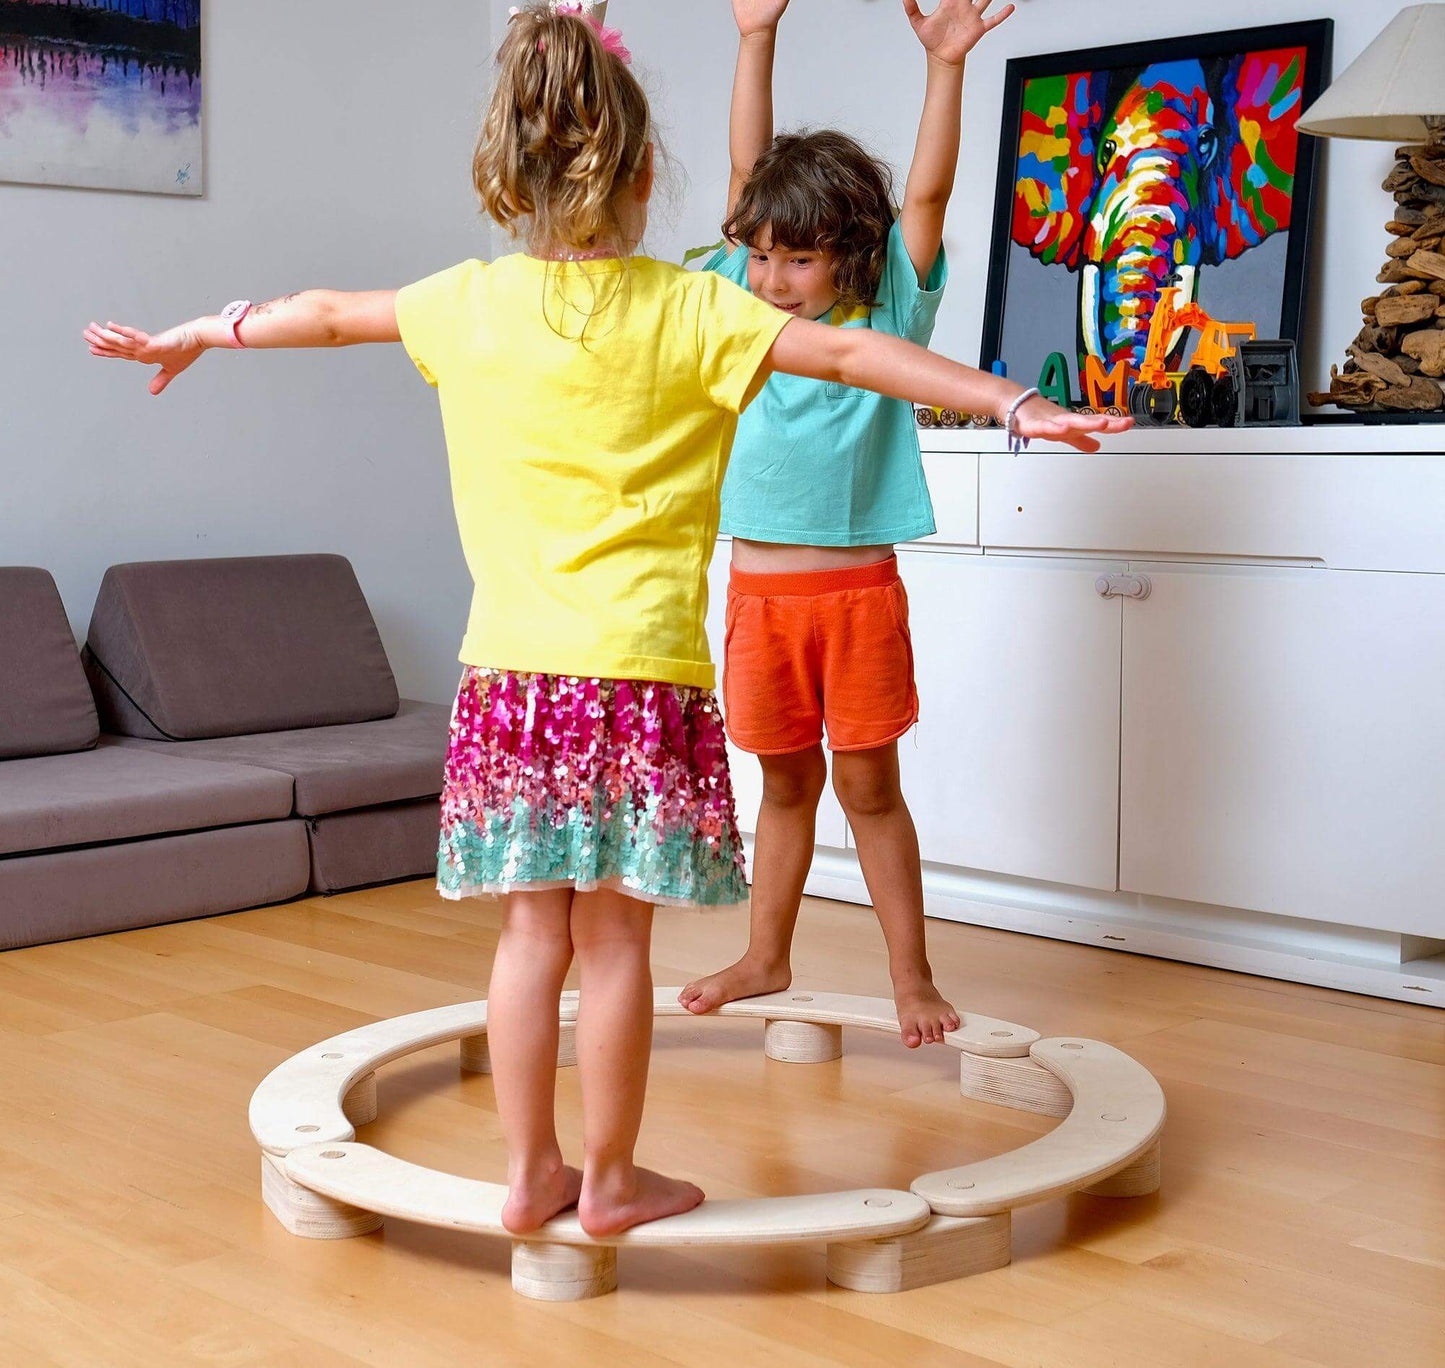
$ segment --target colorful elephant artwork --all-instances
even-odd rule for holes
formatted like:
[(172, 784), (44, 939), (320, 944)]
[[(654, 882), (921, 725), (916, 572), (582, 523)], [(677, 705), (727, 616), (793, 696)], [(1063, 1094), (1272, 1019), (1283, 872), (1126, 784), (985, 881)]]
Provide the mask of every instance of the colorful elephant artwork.
[[(1081, 374), (1090, 355), (1107, 369), (1122, 361), (1136, 368), (1142, 361), (1159, 292), (1173, 280), (1181, 286), (1180, 304), (1199, 299), (1201, 270), (1238, 257), (1290, 226), (1306, 51), (1302, 46), (1218, 58), (1160, 62), (1140, 70), (1087, 72), (1032, 78), (1025, 83), (1011, 238), (1040, 261), (1079, 273), (1078, 349)], [(1186, 341), (1181, 332), (1169, 359), (1177, 367)], [(1260, 319), (1269, 332), (1275, 320)]]

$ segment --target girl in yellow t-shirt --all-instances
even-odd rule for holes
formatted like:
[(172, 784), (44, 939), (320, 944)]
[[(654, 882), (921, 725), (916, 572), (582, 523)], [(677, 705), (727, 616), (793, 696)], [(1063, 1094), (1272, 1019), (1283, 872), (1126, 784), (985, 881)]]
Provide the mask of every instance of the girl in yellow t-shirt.
[[(960, 366), (894, 337), (792, 319), (714, 274), (695, 274), (633, 254), (644, 233), (654, 172), (649, 108), (619, 37), (569, 5), (518, 10), (508, 27), (473, 166), (483, 205), (510, 232), (525, 228), (528, 251), (487, 264), (471, 260), (395, 292), (308, 292), (191, 321), (154, 336), (112, 323), (85, 330), (93, 355), (160, 365), (149, 386), (158, 395), (208, 348), (328, 346), (400, 340), (441, 399), (458, 527), (475, 583), (444, 784), (438, 882), (442, 895), (502, 894), (505, 918), (490, 982), (488, 1032), (498, 1109), (509, 1143), (507, 1228), (524, 1234), (574, 1203), (586, 1231), (601, 1237), (700, 1203), (697, 1187), (634, 1166), (654, 1017), (648, 950), (654, 904), (738, 904), (747, 894), (703, 619), (721, 484), (737, 416), (774, 370), (866, 387), (915, 402), (1007, 417), (1013, 432), (1096, 448), (1091, 431), (1118, 430), (1115, 420), (1071, 416), (1009, 382)], [(564, 1166), (553, 1119), (559, 993), (575, 953), (582, 973), (577, 1042), (584, 1089), (583, 1170)]]

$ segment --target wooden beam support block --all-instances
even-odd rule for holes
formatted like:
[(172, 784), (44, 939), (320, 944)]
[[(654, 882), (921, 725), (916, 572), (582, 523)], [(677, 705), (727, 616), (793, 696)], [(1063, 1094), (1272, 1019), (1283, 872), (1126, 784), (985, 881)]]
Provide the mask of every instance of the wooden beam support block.
[(533, 1300), (559, 1302), (585, 1300), (615, 1291), (617, 1286), (616, 1248), (608, 1246), (562, 1244), (543, 1242), (513, 1241), (511, 1266), (513, 1290)]
[(764, 1049), (767, 1058), (781, 1062), (810, 1063), (826, 1062), (838, 1059), (842, 1054), (842, 1027), (838, 1025), (825, 1025), (796, 1021), (768, 1019), (765, 1025)]
[(378, 1094), (376, 1072), (372, 1071), (359, 1079), (343, 1097), (342, 1110), (348, 1121), (353, 1127), (364, 1126), (374, 1121), (378, 1113)]
[(460, 1058), (460, 1068), (465, 1072), (487, 1074), (491, 1073), (491, 1068), (486, 1034), (475, 1035), (462, 1037), (459, 1042)]
[(1066, 1084), (1056, 1075), (1028, 1058), (992, 1058), (960, 1052), (960, 1091), (965, 1096), (981, 1101), (1056, 1117), (1067, 1116), (1074, 1101)]
[(294, 1236), (316, 1239), (348, 1238), (369, 1233), (381, 1227), (383, 1216), (321, 1195), (292, 1181), (274, 1157), (264, 1152), (261, 1157), (261, 1181), (263, 1201), (283, 1227)]
[(577, 1028), (575, 1021), (561, 1023), (559, 1031), (558, 1068), (576, 1067), (578, 1062), (576, 1035)]
[[(460, 1038), (460, 1068), (466, 1072), (488, 1074), (492, 1072), (486, 1033)], [(558, 1067), (573, 1067), (577, 1065), (576, 1022), (562, 1022), (559, 1030)]]
[(974, 1218), (934, 1216), (926, 1227), (914, 1233), (873, 1241), (827, 1245), (827, 1280), (835, 1285), (859, 1292), (894, 1293), (948, 1281), (1006, 1266), (1011, 1260), (1011, 1213)]
[(1160, 1186), (1161, 1163), (1160, 1144), (1156, 1143), (1132, 1163), (1109, 1177), (1081, 1190), (1088, 1195), (1121, 1198), (1136, 1197), (1156, 1193)]

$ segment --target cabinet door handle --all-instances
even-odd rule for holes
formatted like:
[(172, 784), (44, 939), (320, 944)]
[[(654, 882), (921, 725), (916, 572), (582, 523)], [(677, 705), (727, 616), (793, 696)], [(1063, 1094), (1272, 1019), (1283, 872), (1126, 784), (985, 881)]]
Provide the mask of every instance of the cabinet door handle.
[(1096, 593), (1105, 598), (1123, 597), (1141, 600), (1149, 598), (1152, 588), (1152, 582), (1148, 576), (1127, 574), (1099, 575), (1095, 582)]

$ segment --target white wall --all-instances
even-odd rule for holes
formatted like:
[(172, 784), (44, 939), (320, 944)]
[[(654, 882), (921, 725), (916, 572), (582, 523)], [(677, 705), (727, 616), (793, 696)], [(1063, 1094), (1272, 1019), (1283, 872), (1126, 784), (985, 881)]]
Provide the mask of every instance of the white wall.
[[(946, 235), (953, 273), (933, 345), (970, 363), (977, 363), (986, 284), (1005, 61), (1011, 57), (1250, 25), (1334, 17), (1337, 75), (1404, 5), (1397, 0), (1214, 0), (1206, 7), (1107, 3), (1103, 0), (1018, 0), (1018, 12), (972, 54), (966, 84), (961, 165)], [(853, 132), (906, 175), (923, 91), (924, 58), (896, 0), (793, 0), (782, 27), (776, 82), (777, 127), (836, 125)], [(737, 39), (728, 0), (613, 0), (609, 19), (623, 30), (657, 110), (670, 149), (687, 171), (691, 183), (674, 223), (660, 224), (648, 243), (655, 255), (677, 258), (685, 247), (717, 239), (727, 181), (726, 112)], [(1302, 381), (1314, 389), (1359, 329), (1359, 300), (1373, 292), (1387, 241), (1383, 226), (1394, 205), (1378, 185), (1393, 163), (1390, 145), (1325, 141), (1313, 285), (1307, 300), (1307, 333), (1301, 359)], [(504, 25), (508, 4), (492, 0), (494, 23)], [(1109, 21), (1109, 14), (1128, 14), (1124, 24)]]
[(446, 701), (454, 690), (470, 585), (452, 521), (436, 398), (398, 348), (207, 355), (160, 399), (150, 398), (140, 368), (90, 359), (79, 335), (91, 316), (157, 328), (246, 296), (258, 300), (303, 287), (392, 287), (487, 249), (469, 185), (470, 146), (490, 49), (486, 8), (469, 0), (430, 0), (405, 12), (392, 0), (224, 0), (206, 4), (204, 36), (206, 196), (198, 199), (0, 184), (0, 563), (45, 565), (54, 573), (80, 638), (106, 565), (127, 560), (325, 550), (349, 555), (371, 604), (404, 694)]
[[(258, 299), (310, 285), (356, 288), (396, 285), (488, 248), (467, 182), (470, 144), (490, 58), (489, 27), (500, 33), (507, 3), (433, 0), (405, 10), (391, 0), (231, 0), (206, 5), (206, 198), (199, 200), (0, 184), (0, 562), (45, 564), (54, 572), (80, 636), (105, 565), (122, 560), (326, 549), (350, 555), (374, 609), (404, 693), (445, 701), (451, 694), (470, 587), (451, 517), (436, 402), (397, 349), (208, 356), (159, 401), (147, 396), (139, 370), (89, 359), (78, 333), (92, 315), (157, 327), (244, 295)], [(624, 29), (685, 179), (674, 213), (660, 212), (648, 246), (666, 258), (716, 237), (726, 185), (726, 112), (736, 40), (728, 0), (613, 0), (612, 19)], [(905, 171), (921, 99), (923, 59), (896, 0), (793, 0), (780, 51), (778, 126), (835, 124), (851, 129)], [(1019, 13), (976, 54), (968, 73), (962, 165), (947, 235), (954, 275), (935, 345), (968, 361), (978, 359), (1005, 58), (1117, 39), (1096, 0), (1020, 0)], [(1327, 142), (1304, 378), (1316, 384), (1358, 328), (1357, 306), (1383, 260), (1388, 146)], [(1400, 7), (1395, 0), (1218, 0), (1196, 18), (1167, 6), (1127, 6), (1137, 37), (1334, 14), (1338, 72)]]

